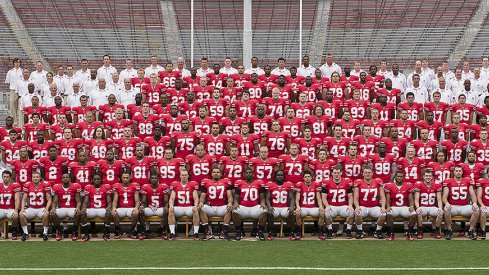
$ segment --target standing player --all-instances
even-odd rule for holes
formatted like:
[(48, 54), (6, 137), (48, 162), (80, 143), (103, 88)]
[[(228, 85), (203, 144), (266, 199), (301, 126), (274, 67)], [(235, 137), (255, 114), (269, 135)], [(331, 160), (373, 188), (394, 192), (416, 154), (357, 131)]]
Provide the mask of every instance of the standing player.
[(337, 162), (343, 166), (343, 176), (353, 181), (357, 179), (361, 178), (362, 166), (368, 163), (367, 158), (362, 156), (358, 155), (358, 145), (351, 142), (348, 146), (348, 155), (344, 156), (340, 156)]
[(51, 186), (58, 183), (62, 181), (62, 174), (66, 173), (68, 169), (68, 165), (69, 161), (67, 157), (63, 156), (59, 156), (59, 152), (56, 146), (52, 145), (54, 146), (49, 147), (49, 156), (43, 157), (39, 160), (39, 165), (40, 169), (39, 169), (43, 179), (45, 179)]
[(195, 154), (191, 154), (186, 156), (186, 170), (189, 171), (192, 176), (192, 180), (193, 180), (200, 184), (204, 179), (210, 179), (210, 170), (214, 163), (216, 163), (216, 158), (210, 155), (207, 155), (203, 144), (198, 144), (195, 149)]
[(136, 115), (132, 118), (134, 125), (134, 130), (139, 138), (143, 140), (147, 137), (153, 136), (154, 126), (159, 123), (160, 119), (157, 115), (150, 113), (150, 104), (145, 101), (142, 105), (142, 111), (140, 114)]
[(260, 149), (259, 150), (260, 137), (256, 134), (249, 134), (250, 128), (250, 123), (243, 123), (241, 126), (241, 133), (236, 135), (231, 136), (230, 143), (237, 146), (239, 155), (249, 158), (256, 156)]
[(113, 150), (109, 150), (106, 155), (106, 159), (100, 160), (96, 163), (95, 170), (98, 175), (103, 175), (103, 183), (112, 186), (119, 181), (119, 176), (125, 165), (125, 162), (122, 160), (116, 160), (115, 155)]
[(72, 182), (76, 183), (80, 186), (82, 191), (86, 185), (89, 185), (95, 171), (96, 165), (95, 161), (89, 161), (88, 156), (86, 151), (82, 150), (78, 152), (78, 161), (69, 163), (68, 167), (69, 173), (71, 177)]
[(269, 157), (278, 157), (286, 152), (290, 145), (290, 138), (291, 136), (289, 132), (285, 132), (281, 131), (280, 124), (278, 121), (272, 121), (272, 130), (265, 132), (262, 138), (261, 144), (269, 149)]
[(228, 148), (230, 148), (230, 155), (221, 157), (219, 162), (221, 170), (224, 176), (228, 178), (234, 184), (238, 180), (243, 179), (243, 174), (245, 167), (248, 162), (248, 158), (243, 156), (238, 156), (238, 149), (236, 145), (232, 145)]
[(132, 176), (132, 182), (137, 184), (138, 188), (144, 184), (148, 183), (150, 173), (156, 173), (157, 171), (156, 167), (156, 162), (154, 158), (144, 155), (144, 145), (136, 145), (136, 155), (126, 160), (126, 170), (128, 170)]
[(184, 160), (180, 158), (173, 158), (173, 152), (171, 148), (166, 148), (164, 152), (164, 158), (157, 159), (156, 162), (160, 178), (160, 183), (163, 184), (170, 185), (174, 181), (178, 180), (179, 176), (179, 172), (181, 168), (185, 166)]
[(302, 177), (304, 172), (309, 170), (309, 161), (308, 157), (303, 155), (299, 154), (299, 146), (294, 143), (290, 145), (290, 154), (284, 154), (279, 157), (279, 162), (283, 169), (286, 174), (286, 181), (295, 182), (299, 182)]
[(250, 159), (248, 163), (249, 167), (253, 168), (253, 173), (256, 179), (264, 181), (268, 181), (272, 180), (273, 171), (274, 172), (278, 170), (280, 166), (280, 159), (269, 157), (268, 152), (268, 148), (265, 146), (261, 146), (259, 152), (259, 156)]
[(200, 134), (198, 132), (192, 131), (191, 132), (190, 123), (188, 119), (184, 119), (181, 123), (181, 132), (173, 132), (173, 139), (172, 143), (175, 150), (175, 156), (180, 158), (184, 158), (188, 155), (194, 153), (195, 147), (199, 142), (200, 138)]

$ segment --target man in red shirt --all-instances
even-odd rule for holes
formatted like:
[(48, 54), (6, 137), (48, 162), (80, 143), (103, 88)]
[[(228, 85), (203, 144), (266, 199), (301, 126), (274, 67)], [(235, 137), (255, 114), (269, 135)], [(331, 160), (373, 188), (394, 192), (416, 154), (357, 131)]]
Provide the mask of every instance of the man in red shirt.
[(140, 144), (136, 146), (136, 152), (134, 156), (126, 160), (126, 171), (130, 171), (132, 178), (132, 182), (137, 184), (138, 188), (144, 184), (148, 182), (151, 173), (157, 173), (156, 164), (155, 159), (149, 156), (144, 156), (144, 145)]
[[(157, 174), (152, 174), (150, 177), (149, 184), (144, 184), (141, 188), (141, 203), (145, 206), (144, 211), (144, 216), (140, 215), (140, 219), (144, 217), (149, 217), (156, 216), (161, 217), (161, 223), (162, 227), (160, 230), (162, 233), (162, 238), (165, 239), (166, 237), (166, 230), (168, 222), (168, 198), (169, 186), (165, 184), (159, 184), (159, 178)], [(150, 228), (150, 223), (146, 221), (145, 226), (145, 232), (141, 233), (140, 239), (143, 240), (150, 237), (151, 233)]]
[(309, 158), (299, 153), (299, 147), (296, 143), (290, 144), (289, 154), (284, 154), (279, 157), (279, 162), (282, 169), (279, 170), (284, 170), (286, 176), (285, 180), (292, 182), (297, 182), (301, 180), (305, 171), (309, 171)]
[(16, 179), (17, 184), (23, 185), (31, 180), (31, 173), (39, 168), (39, 164), (37, 160), (29, 159), (29, 156), (27, 147), (22, 147), (19, 152), (20, 159), (12, 161), (11, 164), (13, 172), (12, 176)]
[(166, 148), (164, 151), (164, 157), (156, 160), (159, 174), (160, 178), (160, 183), (170, 185), (173, 181), (178, 180), (179, 176), (179, 172), (181, 168), (185, 166), (185, 161), (181, 158), (174, 158), (173, 154), (173, 150), (170, 148)]
[(7, 170), (2, 172), (2, 176), (3, 184), (0, 184), (0, 197), (3, 198), (0, 202), (0, 219), (8, 218), (12, 223), (12, 240), (17, 240), (17, 231), (19, 219), (19, 211), (20, 207), (21, 199), (20, 195), (22, 190), (22, 185), (13, 181), (11, 172)]
[(206, 154), (205, 148), (203, 144), (198, 144), (195, 148), (195, 154), (191, 154), (186, 156), (185, 161), (186, 159), (186, 170), (190, 172), (192, 176), (192, 180), (193, 180), (200, 184), (204, 179), (210, 179), (210, 170), (216, 162), (216, 158), (210, 155)]
[(181, 123), (182, 128), (180, 132), (173, 132), (173, 139), (172, 143), (175, 150), (175, 156), (180, 158), (184, 158), (188, 155), (193, 153), (195, 149), (195, 146), (199, 143), (200, 139), (200, 134), (195, 131), (191, 131), (189, 119), (184, 119)]
[(288, 148), (289, 148), (290, 144), (290, 140), (291, 136), (289, 132), (285, 132), (281, 131), (281, 129), (279, 121), (272, 121), (272, 126), (270, 131), (265, 132), (262, 138), (261, 144), (269, 149), (269, 157), (277, 157), (285, 153)]
[(149, 103), (145, 102), (142, 105), (142, 111), (140, 114), (136, 115), (132, 118), (134, 125), (134, 130), (139, 138), (142, 140), (147, 137), (153, 136), (154, 126), (160, 122), (160, 118), (156, 115), (150, 113), (150, 107)]
[(69, 161), (67, 157), (59, 156), (59, 152), (56, 146), (52, 145), (49, 149), (48, 156), (44, 157), (39, 160), (39, 165), (40, 169), (39, 169), (43, 179), (45, 179), (51, 186), (58, 183), (62, 181), (62, 174), (67, 173), (68, 169), (68, 165)]
[(443, 220), (443, 213), (442, 190), (443, 186), (433, 181), (433, 172), (429, 169), (424, 169), (422, 181), (419, 181), (414, 184), (414, 205), (416, 210), (417, 216), (417, 225), (420, 230), (423, 224), (424, 217), (431, 217), (436, 218), (435, 225), (435, 238), (440, 240), (441, 236), (441, 224)]
[(309, 171), (305, 171), (303, 177), (303, 179), (295, 184), (296, 193), (295, 198), (295, 212), (297, 229), (295, 237), (293, 230), (290, 234), (289, 239), (292, 240), (301, 240), (300, 226), (302, 223), (302, 218), (308, 216), (318, 217), (318, 236), (322, 239), (324, 239), (323, 230), (325, 214), (324, 209), (323, 200), (322, 202), (320, 193), (321, 189), (321, 183), (313, 181), (313, 174)]
[(114, 184), (113, 188), (114, 192), (114, 196), (112, 206), (112, 216), (115, 227), (115, 239), (121, 239), (120, 218), (131, 217), (131, 229), (130, 236), (133, 240), (137, 238), (137, 223), (139, 219), (139, 215), (144, 215), (144, 206), (140, 204), (140, 197), (139, 193), (140, 187), (137, 183), (131, 183), (131, 178), (130, 173), (124, 171), (121, 175), (122, 182)]
[(348, 154), (344, 156), (340, 156), (337, 162), (343, 166), (343, 176), (353, 181), (361, 178), (362, 166), (368, 162), (367, 158), (362, 156), (358, 155), (358, 145), (351, 142), (348, 146)]
[(50, 217), (54, 226), (57, 230), (56, 237), (57, 242), (62, 239), (63, 234), (60, 224), (60, 219), (67, 217), (73, 218), (73, 227), (71, 237), (72, 241), (76, 241), (78, 237), (78, 225), (80, 221), (81, 207), (82, 202), (80, 197), (80, 193), (84, 189), (77, 183), (71, 183), (71, 179), (69, 174), (66, 173), (62, 175), (62, 184), (56, 184), (52, 187), (53, 197), (53, 201), (51, 206)]
[(280, 160), (276, 158), (270, 157), (269, 158), (268, 149), (266, 146), (261, 146), (259, 150), (259, 156), (249, 159), (248, 166), (252, 168), (254, 173), (255, 179), (259, 179), (263, 181), (268, 181), (272, 180), (273, 176), (273, 172), (279, 170), (280, 164)]

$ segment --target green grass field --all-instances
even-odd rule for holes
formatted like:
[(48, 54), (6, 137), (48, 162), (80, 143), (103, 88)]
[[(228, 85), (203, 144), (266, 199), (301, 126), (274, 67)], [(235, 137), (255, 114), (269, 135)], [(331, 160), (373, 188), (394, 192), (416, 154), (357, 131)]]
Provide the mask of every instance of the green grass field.
[[(489, 241), (455, 240), (451, 241), (439, 240), (406, 241), (398, 240), (391, 242), (384, 240), (329, 240), (325, 241), (313, 240), (292, 241), (280, 240), (261, 242), (244, 240), (239, 242), (216, 240), (206, 242), (202, 241), (178, 240), (173, 242), (157, 240), (136, 241), (124, 240), (104, 242), (96, 241), (85, 243), (67, 241), (57, 242), (53, 240), (46, 242), (30, 240), (26, 242), (14, 241), (4, 241), (0, 243), (1, 250), (0, 273), (17, 274), (42, 274), (48, 271), (6, 270), (6, 268), (137, 268), (132, 270), (90, 270), (94, 274), (136, 274), (140, 273), (199, 274), (252, 274), (257, 272), (271, 274), (302, 274), (325, 273), (325, 270), (305, 270), (301, 269), (287, 270), (278, 269), (274, 270), (256, 269), (262, 267), (287, 267), (294, 268), (301, 267), (324, 268), (443, 268), (487, 268), (483, 270), (417, 270), (336, 270), (330, 272), (345, 274), (404, 274), (408, 273), (425, 274), (429, 273), (446, 274), (489, 274)], [(222, 268), (231, 267), (229, 270), (150, 270), (158, 267), (215, 267)], [(88, 270), (55, 270), (48, 273), (65, 274), (87, 274)], [(252, 270), (241, 269), (237, 270), (232, 267), (256, 268)]]

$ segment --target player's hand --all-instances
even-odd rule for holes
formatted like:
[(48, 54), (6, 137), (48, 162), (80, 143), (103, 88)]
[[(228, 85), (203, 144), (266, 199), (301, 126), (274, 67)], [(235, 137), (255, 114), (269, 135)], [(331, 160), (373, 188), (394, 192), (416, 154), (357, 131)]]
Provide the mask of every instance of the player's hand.
[[(170, 206), (168, 209), (169, 212), (174, 213), (174, 206)], [(196, 208), (195, 206), (194, 208)]]
[(392, 213), (393, 209), (392, 211), (392, 207), (388, 207), (385, 211), (387, 211), (384, 213)]
[(51, 211), (48, 211), (48, 209), (44, 209), (43, 213), (44, 215), (48, 214), (52, 216), (55, 216), (56, 214), (56, 209), (52, 209)]
[(203, 202), (199, 202), (198, 207), (200, 209), (202, 209), (203, 205)]
[(354, 212), (354, 211), (353, 207), (349, 206), (348, 206), (346, 211), (350, 213), (353, 212)]
[(80, 215), (81, 212), (79, 208), (78, 210), (77, 207), (74, 212), (76, 216), (77, 215)]
[(483, 204), (480, 208), (481, 212), (487, 212), (488, 208), (484, 205)]
[(168, 212), (168, 208), (164, 207), (161, 209), (163, 210), (163, 214), (167, 214)]
[(479, 209), (477, 205), (478, 204), (472, 204), (472, 209), (473, 211), (477, 211)]
[(86, 209), (84, 208), (82, 208), (80, 212), (81, 215), (86, 215)]
[(270, 206), (268, 209), (268, 212), (271, 214), (275, 212), (273, 211), (275, 211), (273, 207)]
[(12, 218), (17, 218), (19, 213), (17, 213), (19, 212), (14, 210), (12, 214)]
[(441, 215), (442, 215), (444, 211), (443, 210), (442, 208), (438, 208), (437, 211), (438, 214)]
[(235, 210), (239, 209), (239, 204), (234, 204), (233, 207), (233, 211), (237, 211)]
[(229, 211), (233, 210), (233, 204), (229, 203), (227, 205), (227, 210)]
[(423, 213), (423, 212), (422, 208), (418, 208), (417, 207), (416, 212), (418, 215), (422, 215)]
[(199, 211), (199, 210), (198, 206), (194, 206), (192, 209), (192, 212), (195, 213)]
[(447, 203), (444, 208), (445, 211), (450, 211), (452, 209), (451, 205)]
[(332, 211), (330, 206), (329, 205), (324, 208), (325, 213), (328, 213)]
[(359, 207), (359, 208), (355, 210), (356, 215), (357, 214), (360, 214), (362, 211), (362, 207)]
[(382, 213), (386, 213), (387, 211), (385, 208), (381, 207), (380, 212)]
[(325, 212), (324, 207), (320, 207), (319, 209), (319, 213), (323, 216)]
[(299, 207), (298, 206), (295, 210), (296, 215), (300, 215), (301, 213), (301, 208)]
[(149, 207), (152, 211), (156, 211), (158, 207), (159, 206), (154, 205), (150, 205)]
[(414, 207), (410, 206), (412, 207), (409, 207), (409, 211), (411, 214), (414, 210)]

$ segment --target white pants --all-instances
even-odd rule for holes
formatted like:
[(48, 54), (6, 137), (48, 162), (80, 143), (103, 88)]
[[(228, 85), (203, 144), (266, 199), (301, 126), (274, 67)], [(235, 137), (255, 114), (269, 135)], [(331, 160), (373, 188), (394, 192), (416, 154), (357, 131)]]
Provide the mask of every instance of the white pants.
[(131, 217), (132, 213), (134, 209), (135, 208), (117, 208), (117, 210), (116, 210), (118, 214), (119, 218)]
[(450, 211), (452, 215), (459, 216), (469, 217), (470, 216), (474, 213), (474, 210), (472, 209), (472, 205), (451, 205), (451, 209)]
[(61, 219), (67, 217), (74, 218), (75, 208), (58, 208), (57, 210), (56, 208), (56, 213), (57, 217)]
[(392, 210), (389, 212), (387, 212), (387, 215), (389, 215), (395, 218), (399, 216), (400, 216), (407, 219), (408, 218), (413, 215), (417, 214), (416, 213), (415, 211), (410, 212), (409, 209), (409, 207), (405, 206), (403, 207), (391, 207)]
[(282, 217), (283, 218), (288, 218), (289, 216), (289, 207), (276, 207), (278, 208), (274, 208), (274, 213), (273, 211), (274, 218)]
[(176, 217), (180, 217), (184, 216), (191, 217), (193, 216), (193, 206), (182, 207), (176, 206), (174, 208), (174, 213)]
[(301, 217), (309, 216), (318, 217), (319, 217), (319, 208), (315, 207), (313, 208), (300, 208), (301, 212)]
[(204, 212), (209, 216), (215, 216), (222, 217), (228, 212), (227, 207), (226, 205), (222, 206), (214, 206), (204, 205), (203, 208)]
[(346, 205), (342, 206), (330, 206), (331, 211), (325, 211), (325, 218), (334, 218), (338, 216), (340, 216), (344, 218), (350, 217), (354, 217), (354, 211), (349, 212), (348, 210), (347, 212), (348, 206)]
[(12, 217), (13, 212), (14, 214), (14, 209), (0, 209), (0, 219), (8, 218), (11, 219)]
[(25, 216), (28, 220), (32, 219), (36, 217), (38, 218), (42, 218), (43, 217), (43, 213), (45, 209), (46, 208), (29, 208), (25, 210)]
[(442, 216), (443, 214), (443, 212), (442, 211), (438, 212), (438, 207), (418, 207), (420, 208), (422, 212), (421, 211), (421, 216), (425, 216), (432, 217)]
[(163, 217), (163, 208), (158, 208), (154, 210), (148, 207), (147, 206), (144, 210), (144, 215), (147, 217), (156, 216)]
[(86, 214), (88, 219), (97, 218), (95, 217), (101, 218), (105, 218), (106, 216), (106, 209), (104, 208), (90, 208), (86, 210)]
[(379, 206), (371, 207), (363, 207), (362, 205), (360, 214), (357, 214), (357, 216), (364, 218), (368, 216), (375, 219), (379, 218), (381, 215), (385, 216), (386, 214), (384, 213), (382, 214), (380, 210), (381, 210)]
[(253, 207), (249, 207), (243, 206), (240, 205), (237, 209), (232, 212), (234, 212), (240, 215), (242, 219), (250, 218), (257, 219), (262, 213), (267, 212), (266, 210), (262, 209), (260, 205), (257, 205)]
[[(20, 117), (22, 117), (21, 120), (18, 116), (19, 108), (19, 100), (18, 95), (15, 90), (10, 90), (9, 97), (9, 109), (10, 115), (14, 118), (14, 122), (15, 124), (17, 120), (18, 125), (22, 119), (23, 122), (23, 115)], [(21, 125), (18, 126), (21, 127)]]

